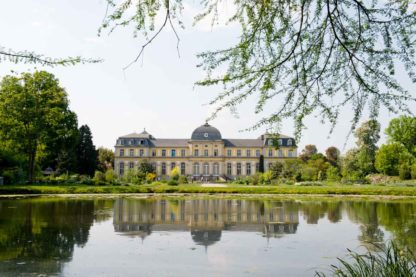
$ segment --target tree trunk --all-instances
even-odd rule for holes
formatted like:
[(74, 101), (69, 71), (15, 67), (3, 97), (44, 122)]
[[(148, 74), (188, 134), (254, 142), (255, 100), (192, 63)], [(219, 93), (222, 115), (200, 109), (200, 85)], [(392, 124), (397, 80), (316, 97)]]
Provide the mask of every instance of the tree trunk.
[(36, 154), (37, 143), (34, 143), (34, 144), (29, 151), (29, 157), (28, 174), (28, 179), (29, 183), (33, 183), (34, 177), (34, 170)]

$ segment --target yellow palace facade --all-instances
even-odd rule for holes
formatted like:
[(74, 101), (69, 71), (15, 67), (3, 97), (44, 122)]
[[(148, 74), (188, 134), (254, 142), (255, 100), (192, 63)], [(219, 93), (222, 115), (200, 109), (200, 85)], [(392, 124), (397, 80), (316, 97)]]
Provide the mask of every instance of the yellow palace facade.
[[(182, 175), (202, 180), (235, 179), (240, 176), (248, 176), (253, 175), (261, 168), (260, 162), (264, 163), (264, 169), (267, 170), (271, 164), (279, 160), (292, 159), (297, 157), (297, 147), (294, 138), (282, 135), (277, 138), (266, 134), (256, 139), (224, 139), (218, 129), (207, 123), (193, 130), (191, 138), (182, 139), (156, 138), (144, 130), (140, 134), (134, 133), (118, 138), (115, 147), (115, 171), (120, 177), (129, 170), (135, 169), (141, 161), (146, 161), (152, 164), (158, 177), (169, 176), (171, 170), (178, 167)], [(274, 145), (276, 139), (279, 146), (277, 150)]]

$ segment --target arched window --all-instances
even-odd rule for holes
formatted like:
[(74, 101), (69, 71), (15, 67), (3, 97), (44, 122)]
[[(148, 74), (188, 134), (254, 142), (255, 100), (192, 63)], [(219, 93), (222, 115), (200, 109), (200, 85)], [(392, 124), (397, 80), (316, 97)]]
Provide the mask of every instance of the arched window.
[(292, 146), (292, 140), (290, 139), (287, 140), (287, 145), (290, 146)]
[(203, 172), (204, 170), (204, 175), (209, 175), (209, 165), (210, 164), (206, 163), (204, 165)]
[(161, 166), (161, 173), (162, 175), (166, 175), (166, 163), (162, 163)]
[(218, 163), (214, 163), (213, 168), (213, 175), (219, 175), (219, 164)]
[(199, 175), (200, 173), (199, 163), (194, 163), (193, 167), (193, 171), (194, 175)]

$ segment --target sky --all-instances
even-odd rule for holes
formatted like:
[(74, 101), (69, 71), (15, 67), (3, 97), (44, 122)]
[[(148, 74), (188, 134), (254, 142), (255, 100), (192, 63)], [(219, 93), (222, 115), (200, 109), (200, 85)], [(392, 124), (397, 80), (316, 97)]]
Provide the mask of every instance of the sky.
[[(77, 113), (79, 125), (86, 124), (91, 128), (95, 145), (113, 148), (118, 137), (134, 132), (141, 132), (144, 128), (156, 138), (190, 138), (192, 131), (204, 123), (214, 109), (207, 103), (220, 92), (219, 88), (201, 88), (193, 84), (204, 77), (204, 72), (196, 66), (199, 61), (195, 54), (208, 50), (220, 49), (232, 45), (238, 38), (239, 29), (236, 25), (211, 27), (208, 21), (192, 26), (192, 19), (197, 10), (195, 0), (185, 1), (183, 16), (186, 28), (177, 30), (180, 38), (179, 57), (176, 47), (177, 42), (173, 32), (168, 28), (163, 31), (145, 51), (139, 62), (124, 70), (122, 69), (135, 58), (145, 40), (140, 36), (134, 39), (130, 29), (118, 29), (109, 36), (106, 31), (98, 38), (98, 29), (103, 19), (106, 9), (105, 0), (39, 0), (35, 1), (23, 0), (16, 0), (3, 2), (0, 11), (0, 45), (8, 49), (33, 51), (53, 57), (80, 56), (87, 58), (97, 58), (104, 59), (102, 63), (53, 68), (4, 62), (0, 62), (0, 78), (12, 72), (23, 72), (44, 69), (54, 74), (66, 90), (70, 101), (70, 108)], [(330, 125), (322, 124), (318, 116), (312, 116), (306, 120), (307, 129), (303, 131), (302, 136), (298, 144), (300, 150), (307, 144), (315, 144), (320, 152), (331, 146), (336, 146), (343, 152), (354, 146), (355, 140), (353, 136), (347, 138), (351, 124), (352, 116), (351, 107), (346, 107), (340, 115), (340, 119), (333, 133), (329, 133)], [(224, 138), (256, 138), (265, 132), (265, 128), (252, 131), (243, 131), (258, 121), (262, 115), (254, 115), (254, 98), (238, 106), (238, 117), (227, 111), (221, 113), (210, 124), (218, 128)], [(382, 131), (380, 143), (385, 142), (384, 130), (391, 119), (397, 116), (382, 109), (379, 118)], [(288, 119), (281, 125), (281, 133), (292, 136), (294, 132), (292, 119)], [(227, 3), (222, 6), (222, 14), (229, 14), (232, 9)], [(272, 111), (274, 107), (268, 107), (266, 113)]]

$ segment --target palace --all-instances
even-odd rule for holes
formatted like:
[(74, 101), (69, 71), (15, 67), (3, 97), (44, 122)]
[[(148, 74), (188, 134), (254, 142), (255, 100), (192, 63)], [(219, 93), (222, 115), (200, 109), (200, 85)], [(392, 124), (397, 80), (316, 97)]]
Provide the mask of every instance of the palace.
[(156, 138), (144, 130), (140, 134), (134, 133), (118, 138), (115, 147), (115, 170), (120, 177), (127, 171), (135, 169), (141, 161), (145, 160), (153, 165), (159, 177), (169, 176), (171, 170), (178, 166), (181, 175), (185, 175), (195, 180), (203, 180), (234, 179), (240, 176), (250, 176), (259, 171), (261, 167), (260, 163), (263, 162), (263, 168), (267, 170), (272, 163), (280, 160), (296, 158), (297, 154), (297, 147), (294, 139), (285, 135), (272, 136), (267, 133), (256, 139), (223, 139), (218, 129), (206, 123), (193, 131), (190, 139), (168, 139)]

